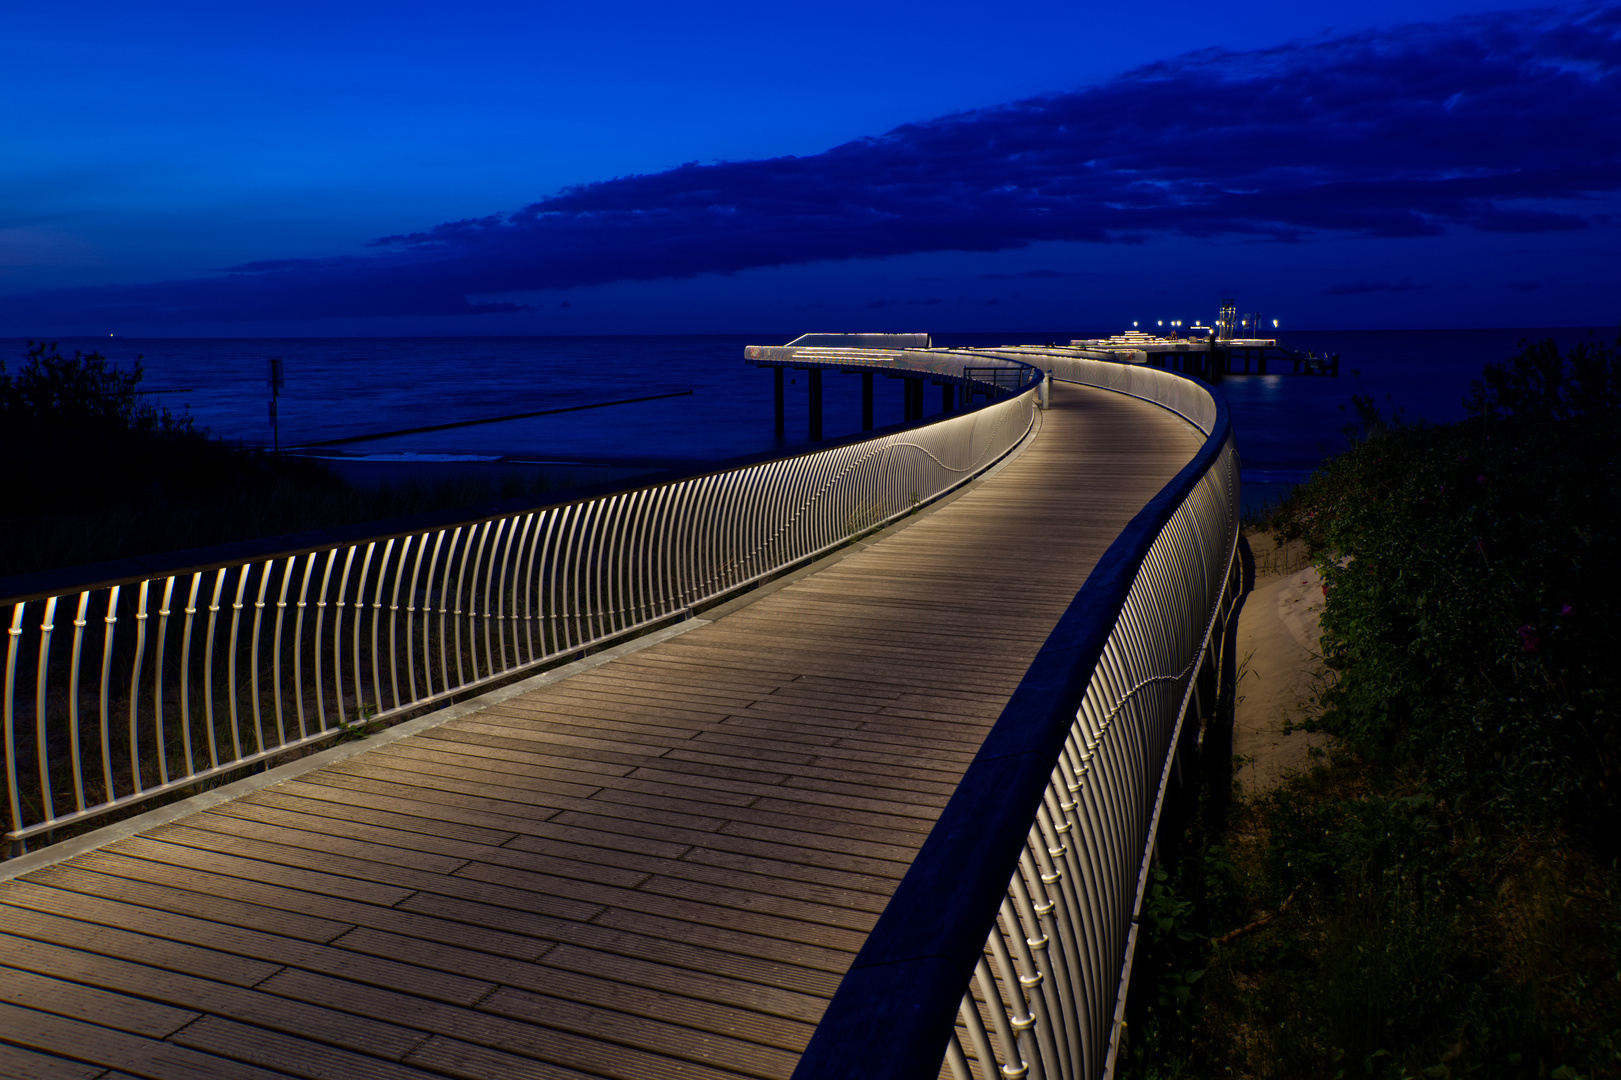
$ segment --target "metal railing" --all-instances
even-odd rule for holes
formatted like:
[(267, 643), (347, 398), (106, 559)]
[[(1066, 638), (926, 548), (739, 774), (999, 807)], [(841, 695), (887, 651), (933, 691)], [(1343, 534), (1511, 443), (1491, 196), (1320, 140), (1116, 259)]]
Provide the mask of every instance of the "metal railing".
[(113, 574), (3, 597), (11, 609), (3, 669), (4, 801), (9, 822), (3, 850), (19, 855), (27, 841), (384, 722), (675, 619), (882, 526), (966, 482), (1017, 446), (1032, 430), (1040, 374), (1026, 365), (1026, 381), (1016, 396), (914, 425), (839, 441), (793, 456), (733, 462), (698, 474), (537, 506), (391, 528), (340, 542), (253, 551), (145, 572)]
[(1198, 381), (1147, 365), (1121, 363), (1084, 357), (1081, 350), (1018, 347), (1005, 349), (976, 350), (975, 357), (995, 356), (1009, 362), (1029, 363), (1047, 373), (1055, 380), (1107, 389), (1158, 405), (1178, 414), (1209, 436), (1213, 431), (1221, 405), (1208, 386)]
[(987, 391), (1008, 390), (1022, 386), (1029, 366), (1039, 366), (1042, 358), (1038, 353), (1016, 355), (1010, 350), (982, 350), (844, 348), (822, 345), (790, 345), (786, 346), (748, 346), (745, 351), (746, 362), (762, 366), (817, 366), (859, 372), (887, 372), (902, 376), (954, 383), (981, 381)]
[(1167, 372), (1033, 350), (998, 352), (1028, 360), (1062, 379), (1129, 394), (1176, 411), (1208, 436), (1193, 460), (1132, 520), (1088, 577), (994, 726), (830, 1003), (794, 1075), (797, 1080), (833, 1080), (851, 1075), (933, 1079), (945, 1065), (958, 1080), (1031, 1077), (1046, 1080), (1087, 1080), (1112, 1074), (1159, 813), (1201, 669), (1219, 668), (1214, 654), (1237, 595), (1238, 459), (1225, 403), (1198, 383)]

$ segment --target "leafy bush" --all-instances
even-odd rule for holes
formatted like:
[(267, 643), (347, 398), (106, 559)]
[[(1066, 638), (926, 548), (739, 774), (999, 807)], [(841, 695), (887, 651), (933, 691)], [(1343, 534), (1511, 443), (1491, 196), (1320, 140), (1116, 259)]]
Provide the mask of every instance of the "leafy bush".
[[(272, 464), (253, 454), (238, 452), (195, 426), (191, 418), (142, 402), (137, 388), (144, 374), (138, 362), (129, 372), (113, 367), (100, 354), (62, 356), (54, 345), (31, 345), (24, 364), (14, 376), (0, 369), (0, 450), (9, 464), (0, 508), (20, 549), (29, 546), (27, 521), (41, 514), (81, 513), (93, 508), (136, 507), (159, 513), (173, 512), (176, 503), (200, 502), (256, 485), (272, 470)], [(0, 571), (22, 572), (13, 565)]]
[(63, 357), (55, 344), (30, 343), (23, 366), (15, 376), (7, 375), (4, 362), (0, 360), (0, 419), (9, 425), (41, 426), (74, 429), (188, 435), (194, 431), (191, 419), (139, 401), (138, 386), (145, 375), (139, 357), (130, 371), (109, 367), (107, 358), (95, 352), (86, 355), (76, 351), (71, 358)]
[(1481, 380), (1474, 382), (1465, 403), (1472, 416), (1483, 419), (1556, 420), (1578, 416), (1612, 413), (1621, 408), (1621, 336), (1612, 347), (1599, 342), (1583, 342), (1562, 354), (1554, 340), (1523, 344), (1522, 352), (1502, 364), (1487, 365)]
[[(1271, 523), (1280, 541), (1304, 540), (1325, 580), (1321, 651), (1330, 676), (1309, 726), (1338, 736), (1323, 764), (1235, 807), (1229, 828), (1205, 841), (1228, 852), (1235, 872), (1219, 880), (1190, 866), (1174, 884), (1183, 894), (1207, 901), (1187, 918), (1217, 930), (1273, 912), (1265, 927), (1214, 949), (1193, 1000), (1158, 1009), (1156, 1032), (1190, 1032), (1133, 1069), (1141, 1077), (1176, 1071), (1263, 1077), (1621, 1077), (1621, 836), (1615, 828), (1621, 751), (1617, 610), (1621, 600), (1621, 348), (1590, 342), (1567, 351), (1543, 341), (1486, 370), (1471, 392), (1469, 420), (1444, 427), (1408, 426), (1355, 398), (1364, 439), (1322, 468), (1275, 512)], [(1283, 915), (1282, 897), (1299, 900)]]
[(1491, 803), (1499, 816), (1532, 826), (1582, 828), (1595, 841), (1611, 845), (1621, 751), (1615, 666), (1621, 591), (1621, 404), (1612, 393), (1621, 374), (1621, 350), (1582, 344), (1563, 357), (1552, 342), (1541, 342), (1490, 368), (1474, 387), (1475, 419), (1443, 428), (1396, 428), (1332, 460), (1277, 517), (1282, 536), (1305, 538), (1322, 566), (1328, 598), (1322, 621), (1324, 657), (1335, 676), (1319, 726), (1387, 765), (1413, 768), (1457, 809)]

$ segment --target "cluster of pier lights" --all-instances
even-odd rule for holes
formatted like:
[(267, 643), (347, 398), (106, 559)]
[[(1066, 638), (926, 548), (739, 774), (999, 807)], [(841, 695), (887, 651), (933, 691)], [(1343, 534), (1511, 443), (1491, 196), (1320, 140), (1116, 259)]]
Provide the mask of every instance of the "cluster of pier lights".
[[(749, 347), (745, 354), (746, 363), (772, 369), (774, 380), (775, 433), (786, 434), (785, 372), (790, 369), (804, 371), (808, 377), (809, 439), (823, 440), (823, 373), (831, 368), (862, 377), (862, 432), (874, 429), (874, 376), (879, 373), (903, 380), (903, 422), (910, 423), (924, 417), (926, 384), (933, 382), (940, 387), (942, 413), (968, 406), (978, 397), (995, 397), (1005, 381), (1010, 391), (1016, 381), (1001, 377), (1001, 369), (965, 367), (957, 370), (926, 371), (913, 367), (880, 368), (853, 360), (848, 366), (837, 365), (838, 355), (859, 356), (846, 350), (901, 352), (933, 349), (927, 333), (840, 333), (803, 335), (782, 347)], [(1073, 340), (1062, 351), (1081, 358), (1166, 368), (1214, 382), (1233, 374), (1269, 374), (1269, 359), (1291, 362), (1293, 374), (1339, 376), (1339, 354), (1319, 356), (1285, 348), (1272, 338), (1166, 338), (1134, 331), (1108, 338)]]
[(1214, 382), (1220, 381), (1225, 375), (1250, 374), (1254, 363), (1256, 375), (1269, 375), (1269, 359), (1291, 362), (1293, 374), (1337, 376), (1339, 371), (1339, 354), (1322, 355), (1285, 348), (1274, 338), (1253, 338), (1225, 337), (1218, 333), (1205, 337), (1161, 337), (1137, 331), (1129, 331), (1106, 339), (1072, 340), (1068, 351), (1083, 358), (1130, 363), (1141, 363), (1176, 370)]

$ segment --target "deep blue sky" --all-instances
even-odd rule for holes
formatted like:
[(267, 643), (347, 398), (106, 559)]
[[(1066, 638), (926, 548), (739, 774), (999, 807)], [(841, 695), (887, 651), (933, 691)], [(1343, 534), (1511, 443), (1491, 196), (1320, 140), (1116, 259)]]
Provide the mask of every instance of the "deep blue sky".
[(833, 2), (810, 5), (723, 3), (195, 3), (85, 0), (9, 11), (0, 50), (0, 336), (625, 333), (877, 328), (977, 330), (1128, 326), (1132, 319), (1208, 318), (1225, 294), (1296, 327), (1604, 325), (1621, 316), (1621, 6), (1591, 3), (1541, 9), (1454, 0), (1371, 0), (1331, 12), (1296, 3)]

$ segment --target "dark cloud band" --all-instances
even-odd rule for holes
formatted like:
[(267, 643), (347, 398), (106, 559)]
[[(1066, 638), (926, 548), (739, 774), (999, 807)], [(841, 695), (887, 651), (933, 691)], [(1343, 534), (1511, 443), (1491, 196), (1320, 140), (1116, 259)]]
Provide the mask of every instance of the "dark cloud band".
[[(1483, 15), (1242, 53), (1209, 50), (1158, 63), (1091, 88), (913, 124), (808, 157), (698, 165), (570, 188), (518, 211), (377, 240), (365, 256), (252, 263), (203, 280), (54, 291), (0, 300), (7, 313), (105, 318), (124, 323), (487, 313), (518, 310), (517, 304), (471, 302), (470, 297), (934, 251), (990, 252), (1046, 241), (1133, 242), (1164, 234), (1198, 237), (1239, 234), (1296, 242), (1325, 234), (1407, 238), (1460, 230), (1543, 233), (1588, 228), (1621, 191), (1621, 7), (1588, 6)], [(1353, 282), (1343, 292), (1412, 286)]]

